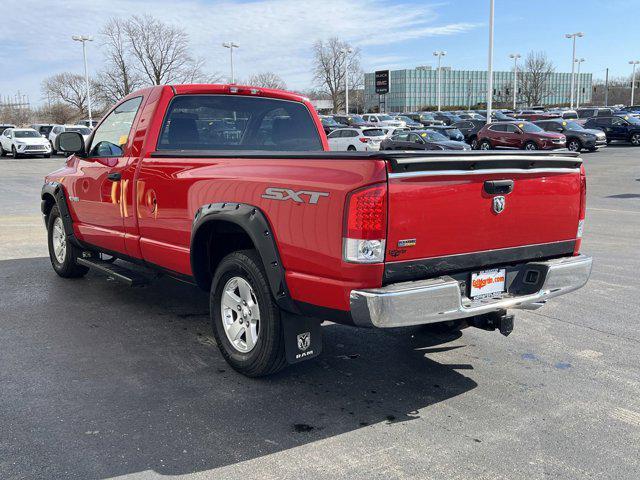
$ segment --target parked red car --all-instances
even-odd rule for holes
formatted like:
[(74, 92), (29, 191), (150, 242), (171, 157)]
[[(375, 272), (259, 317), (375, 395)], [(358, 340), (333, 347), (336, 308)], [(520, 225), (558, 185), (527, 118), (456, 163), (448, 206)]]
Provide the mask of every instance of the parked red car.
[(531, 150), (549, 150), (565, 148), (566, 144), (566, 136), (561, 134), (552, 132), (547, 132), (533, 123), (524, 121), (517, 122), (497, 122), (486, 125), (478, 132), (477, 137), (479, 139), (478, 148), (482, 150), (487, 150), (497, 148), (509, 148)]
[[(82, 277), (91, 268), (131, 285), (141, 283), (140, 273), (147, 269), (190, 282), (209, 292), (212, 331), (225, 360), (248, 377), (270, 374), (289, 364), (315, 357), (322, 350), (321, 325), (323, 319), (359, 327), (391, 328), (436, 323), (455, 330), (468, 325), (509, 334), (514, 321), (507, 308), (540, 308), (546, 300), (582, 287), (590, 275), (591, 257), (579, 254), (585, 213), (586, 182), (581, 159), (573, 151), (559, 155), (487, 154), (483, 152), (332, 152), (313, 106), (303, 97), (289, 92), (237, 85), (163, 85), (131, 93), (107, 113), (87, 141), (77, 132), (62, 132), (56, 139), (56, 149), (70, 154), (63, 166), (46, 177), (41, 197), (52, 267), (60, 277)], [(107, 302), (105, 308), (118, 309), (116, 302)], [(102, 260), (103, 252), (117, 259)]]

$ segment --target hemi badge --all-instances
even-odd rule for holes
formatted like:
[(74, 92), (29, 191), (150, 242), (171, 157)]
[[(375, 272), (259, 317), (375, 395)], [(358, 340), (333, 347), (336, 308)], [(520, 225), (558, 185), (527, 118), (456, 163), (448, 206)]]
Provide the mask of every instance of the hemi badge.
[(412, 247), (416, 245), (416, 240), (414, 237), (413, 239), (409, 239), (399, 240), (397, 244), (398, 247)]

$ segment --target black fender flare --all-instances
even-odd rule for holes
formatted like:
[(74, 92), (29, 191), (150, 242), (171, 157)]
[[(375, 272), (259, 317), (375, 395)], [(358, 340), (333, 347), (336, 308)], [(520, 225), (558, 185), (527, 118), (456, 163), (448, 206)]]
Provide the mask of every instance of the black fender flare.
[(238, 226), (248, 235), (259, 254), (262, 260), (272, 294), (280, 308), (293, 313), (298, 313), (298, 309), (291, 297), (286, 283), (285, 270), (282, 264), (272, 229), (265, 215), (258, 207), (248, 204), (232, 202), (224, 203), (214, 203), (201, 206), (196, 212), (193, 223), (191, 235), (190, 261), (193, 276), (198, 286), (206, 291), (209, 287), (208, 282), (213, 272), (208, 272), (208, 265), (202, 260), (210, 253), (204, 250), (205, 244), (200, 237), (204, 226), (210, 222), (219, 221), (229, 222)]
[(76, 237), (73, 228), (73, 220), (69, 210), (65, 193), (64, 186), (58, 182), (48, 182), (43, 185), (41, 192), (41, 211), (44, 217), (46, 227), (49, 216), (49, 213), (52, 207), (51, 202), (48, 197), (52, 197), (59, 210), (65, 229), (68, 241), (77, 247), (82, 248), (80, 241)]

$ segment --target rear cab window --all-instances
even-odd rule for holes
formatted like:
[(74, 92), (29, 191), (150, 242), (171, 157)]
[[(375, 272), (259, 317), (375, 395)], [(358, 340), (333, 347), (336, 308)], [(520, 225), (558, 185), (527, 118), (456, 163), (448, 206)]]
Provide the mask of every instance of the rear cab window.
[(304, 104), (295, 101), (234, 95), (196, 95), (191, 94), (177, 96), (172, 100), (165, 117), (156, 150), (258, 150), (281, 151), (323, 151), (322, 142), (312, 116)]
[(384, 136), (385, 132), (381, 129), (363, 129), (362, 134), (363, 132), (363, 136), (367, 137), (371, 137)]

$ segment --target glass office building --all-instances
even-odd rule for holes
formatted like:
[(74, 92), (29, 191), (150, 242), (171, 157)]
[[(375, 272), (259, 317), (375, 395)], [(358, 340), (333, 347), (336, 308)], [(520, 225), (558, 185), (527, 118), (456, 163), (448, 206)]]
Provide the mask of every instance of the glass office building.
[[(390, 71), (390, 91), (382, 100), (375, 92), (375, 76), (373, 72), (365, 74), (365, 109), (369, 111), (378, 108), (381, 101), (385, 111), (414, 111), (429, 107), (437, 106), (437, 69), (427, 66), (413, 69), (395, 70)], [(466, 107), (486, 103), (487, 71), (454, 70), (443, 66), (441, 74), (441, 102), (443, 107), (451, 106)], [(550, 106), (570, 103), (571, 73), (552, 73), (549, 83), (549, 94), (541, 104)], [(513, 71), (493, 71), (493, 103), (512, 105), (513, 91)], [(592, 86), (592, 73), (582, 73), (575, 76), (580, 92), (580, 104), (591, 102)], [(518, 105), (525, 107), (525, 98), (519, 94)]]

